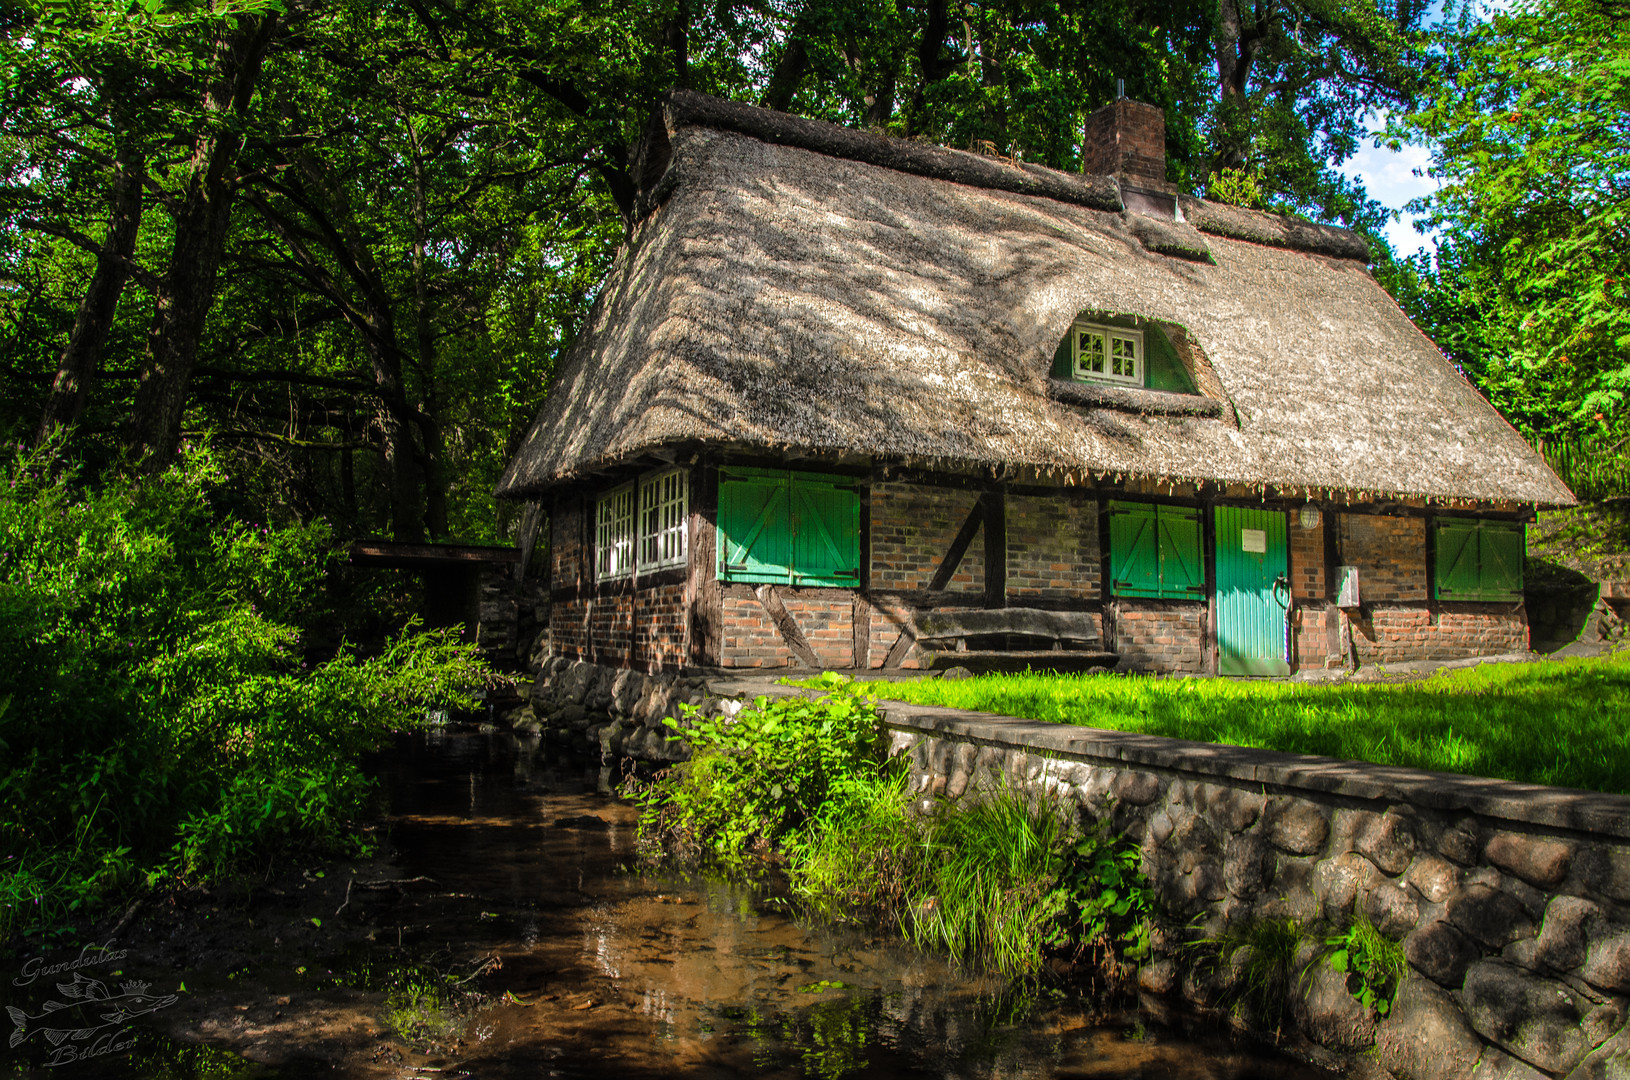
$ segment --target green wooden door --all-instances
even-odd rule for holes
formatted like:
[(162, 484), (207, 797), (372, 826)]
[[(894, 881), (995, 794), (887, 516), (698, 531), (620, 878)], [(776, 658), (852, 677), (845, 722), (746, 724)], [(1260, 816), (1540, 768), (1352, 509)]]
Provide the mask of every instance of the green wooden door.
[(1275, 596), (1275, 580), (1288, 578), (1286, 518), (1283, 512), (1241, 507), (1218, 507), (1215, 511), (1217, 624), (1219, 673), (1224, 675), (1283, 676), (1290, 674), (1285, 657), (1286, 608), (1281, 604), (1289, 600), (1288, 587), (1282, 587)]

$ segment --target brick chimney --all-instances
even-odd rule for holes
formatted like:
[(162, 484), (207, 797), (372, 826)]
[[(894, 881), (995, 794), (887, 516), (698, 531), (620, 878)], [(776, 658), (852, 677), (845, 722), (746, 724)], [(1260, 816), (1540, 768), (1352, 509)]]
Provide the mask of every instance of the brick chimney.
[(1095, 111), (1086, 121), (1082, 150), (1082, 169), (1083, 173), (1116, 177), (1120, 185), (1123, 203), (1129, 211), (1170, 219), (1175, 217), (1175, 187), (1165, 179), (1164, 114), (1160, 108), (1122, 97)]

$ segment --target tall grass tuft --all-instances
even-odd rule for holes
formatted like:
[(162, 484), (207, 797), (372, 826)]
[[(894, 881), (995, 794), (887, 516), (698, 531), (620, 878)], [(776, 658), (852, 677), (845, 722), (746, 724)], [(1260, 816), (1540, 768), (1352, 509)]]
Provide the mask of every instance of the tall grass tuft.
[(946, 808), (928, 824), (922, 851), (923, 867), (915, 891), (907, 897), (910, 915), (905, 928), (919, 946), (943, 949), (956, 962), (988, 966), (1009, 974), (1032, 974), (1041, 966), (1044, 949), (1066, 904), (1057, 886), (1075, 830), (1069, 815), (1059, 806), (1003, 788), (965, 807)]
[(831, 921), (847, 921), (861, 917), (893, 918), (905, 907), (919, 871), (923, 824), (910, 813), (910, 797), (905, 770), (897, 768), (873, 774), (847, 777), (831, 786), (826, 801), (804, 829), (786, 837), (787, 871), (793, 894), (811, 911)]

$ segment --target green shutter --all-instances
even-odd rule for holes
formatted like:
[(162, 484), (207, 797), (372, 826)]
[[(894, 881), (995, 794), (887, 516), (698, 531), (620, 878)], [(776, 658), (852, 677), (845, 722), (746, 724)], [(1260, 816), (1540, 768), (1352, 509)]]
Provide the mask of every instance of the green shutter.
[(1074, 374), (1073, 368), (1072, 341), (1074, 330), (1073, 323), (1070, 332), (1066, 334), (1055, 351), (1051, 373), (1053, 377), (1065, 379), (1072, 379)]
[(1111, 589), (1113, 595), (1138, 596), (1160, 596), (1160, 570), (1157, 516), (1154, 506), (1146, 504), (1110, 502)]
[(792, 584), (806, 585), (855, 586), (859, 581), (859, 494), (853, 486), (810, 480), (793, 473), (791, 488), (793, 545)]
[(1478, 566), (1478, 530), (1475, 521), (1439, 521), (1435, 534), (1435, 571), (1434, 592), (1435, 598), (1449, 600), (1478, 598), (1480, 590)]
[(1523, 567), (1525, 548), (1525, 533), (1522, 525), (1496, 522), (1482, 522), (1480, 529), (1480, 547), (1479, 551), (1480, 575), (1479, 599), (1490, 601), (1519, 601), (1523, 599)]
[(722, 581), (790, 583), (792, 572), (792, 538), (789, 499), (789, 480), (787, 474), (743, 470), (739, 473), (720, 471), (718, 527), (719, 576)]
[(1175, 598), (1203, 598), (1206, 592), (1199, 511), (1193, 508), (1163, 506), (1158, 509), (1160, 596)]

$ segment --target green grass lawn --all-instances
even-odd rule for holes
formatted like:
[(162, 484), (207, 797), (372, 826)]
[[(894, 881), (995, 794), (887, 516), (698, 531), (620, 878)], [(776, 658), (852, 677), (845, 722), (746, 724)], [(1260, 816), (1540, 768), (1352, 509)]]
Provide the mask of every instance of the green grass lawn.
[(1630, 650), (1602, 658), (1478, 666), (1406, 683), (1322, 686), (1213, 679), (1156, 679), (1145, 676), (992, 675), (952, 681), (934, 679), (866, 684), (879, 698), (955, 707), (1069, 724), (1618, 793), (1630, 794)]

